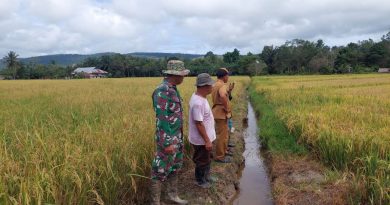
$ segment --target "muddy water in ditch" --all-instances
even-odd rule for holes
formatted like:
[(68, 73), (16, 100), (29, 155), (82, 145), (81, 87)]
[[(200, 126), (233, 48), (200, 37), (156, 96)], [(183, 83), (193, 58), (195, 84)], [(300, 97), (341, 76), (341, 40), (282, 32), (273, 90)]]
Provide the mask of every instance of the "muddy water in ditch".
[(259, 136), (256, 117), (252, 106), (248, 101), (248, 125), (245, 131), (244, 129), (245, 150), (243, 154), (245, 161), (245, 166), (241, 172), (241, 176), (240, 180), (239, 189), (235, 198), (231, 203), (235, 205), (273, 205), (270, 184), (267, 174), (266, 168), (262, 158), (260, 154), (260, 144), (258, 136)]

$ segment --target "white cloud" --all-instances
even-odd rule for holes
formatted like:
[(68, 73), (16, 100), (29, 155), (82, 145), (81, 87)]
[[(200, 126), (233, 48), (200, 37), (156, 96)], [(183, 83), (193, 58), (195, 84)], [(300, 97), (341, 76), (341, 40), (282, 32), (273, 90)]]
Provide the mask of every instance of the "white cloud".
[(217, 53), (223, 53), (237, 47), (243, 53), (249, 52), (260, 52), (264, 45), (278, 45), (295, 38), (305, 39), (314, 41), (321, 37), (329, 45), (340, 45), (370, 38), (377, 39), (382, 35), (390, 31), (390, 1), (383, 0), (363, 1), (353, 1), (325, 0), (319, 1), (303, 0), (187, 0), (33, 0), (2, 0), (0, 7), (0, 53), (4, 54), (10, 50), (14, 50), (23, 57), (40, 54), (67, 53), (91, 53), (108, 51), (125, 53), (136, 51), (180, 52), (203, 53), (211, 50)]
[(8, 18), (6, 17), (12, 16), (15, 11), (16, 13), (17, 8), (19, 7), (20, 1), (18, 0), (1, 0), (0, 7), (0, 22), (6, 19)]
[(73, 16), (84, 12), (84, 9), (88, 8), (89, 4), (88, 0), (29, 0), (26, 2), (28, 6), (28, 11), (32, 16), (37, 17), (44, 21), (62, 23), (60, 22), (65, 21)]
[(137, 27), (136, 23), (131, 21), (131, 19), (126, 19), (121, 16), (106, 9), (102, 8), (95, 7), (91, 7), (86, 9), (86, 10), (70, 20), (68, 25), (71, 30), (82, 33), (91, 37), (110, 38), (114, 38), (127, 36), (133, 36), (136, 31)]
[(163, 21), (167, 16), (166, 12), (162, 6), (161, 1), (151, 0), (113, 0), (111, 6), (112, 10), (113, 10), (119, 14), (128, 18), (149, 24), (152, 23), (158, 23)]

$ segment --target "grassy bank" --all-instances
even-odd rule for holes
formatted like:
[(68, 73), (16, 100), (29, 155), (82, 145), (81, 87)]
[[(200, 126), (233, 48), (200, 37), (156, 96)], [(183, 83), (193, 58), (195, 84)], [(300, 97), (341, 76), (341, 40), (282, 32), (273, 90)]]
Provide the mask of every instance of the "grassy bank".
[(253, 88), (253, 83), (249, 89), (251, 101), (254, 108), (260, 117), (259, 118), (259, 123), (261, 126), (261, 131), (260, 133), (263, 147), (264, 147), (269, 151), (273, 153), (280, 154), (298, 154), (298, 155), (307, 153), (307, 149), (302, 145), (298, 144), (297, 141), (296, 135), (290, 132), (284, 123), (275, 113), (275, 109), (272, 104), (267, 101), (263, 93), (257, 93)]
[(303, 145), (316, 155), (319, 159), (330, 167), (349, 172), (354, 176), (354, 183), (355, 195), (351, 195), (351, 200), (355, 203), (386, 204), (390, 203), (389, 199), (390, 175), (390, 139), (388, 133), (390, 133), (390, 95), (388, 91), (390, 87), (390, 75), (350, 75), (348, 76), (308, 76), (278, 77), (263, 77), (253, 78), (250, 90), (251, 98), (256, 109), (260, 114), (261, 137), (271, 152), (278, 153), (305, 153)]

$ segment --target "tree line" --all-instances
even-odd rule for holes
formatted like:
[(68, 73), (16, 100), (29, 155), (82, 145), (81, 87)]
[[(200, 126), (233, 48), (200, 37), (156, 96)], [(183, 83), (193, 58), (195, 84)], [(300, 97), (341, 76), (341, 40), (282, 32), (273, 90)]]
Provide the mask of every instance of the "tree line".
[(21, 63), (18, 59), (18, 54), (11, 50), (3, 59), (6, 65), (6, 69), (2, 70), (0, 74), (12, 79), (31, 79), (54, 78), (63, 78), (70, 77), (73, 70), (78, 67), (95, 67), (109, 72), (109, 77), (147, 77), (162, 76), (161, 71), (166, 68), (166, 62), (171, 59), (179, 59), (184, 61), (187, 68), (191, 70), (191, 75), (196, 75), (203, 72), (214, 74), (216, 70), (221, 67), (225, 67), (229, 68), (233, 75), (248, 75), (253, 76), (257, 75), (280, 74), (323, 74), (346, 73), (360, 73), (375, 72), (381, 67), (390, 67), (390, 31), (377, 42), (371, 39), (360, 41), (356, 43), (350, 43), (345, 46), (328, 46), (320, 39), (314, 42), (306, 40), (298, 39), (287, 41), (282, 46), (264, 46), (262, 52), (258, 54), (247, 53), (242, 55), (239, 50), (235, 49), (220, 56), (215, 54), (211, 50), (202, 57), (191, 59), (182, 59), (173, 57), (157, 58), (159, 59), (135, 57), (130, 55), (115, 54), (96, 57), (91, 57), (76, 65), (66, 67), (58, 65), (54, 61), (48, 65), (29, 63)]

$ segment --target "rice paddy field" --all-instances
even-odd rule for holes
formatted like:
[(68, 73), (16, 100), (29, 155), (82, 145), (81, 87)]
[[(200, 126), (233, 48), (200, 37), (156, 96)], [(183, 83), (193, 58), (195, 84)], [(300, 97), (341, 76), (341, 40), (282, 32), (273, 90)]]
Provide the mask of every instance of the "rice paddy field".
[[(120, 79), (0, 81), (0, 204), (140, 204), (145, 200), (150, 172), (150, 165), (154, 151), (154, 127), (155, 121), (151, 98), (152, 91), (161, 82), (163, 78), (126, 78)], [(305, 76), (294, 76), (254, 77), (251, 82), (250, 77), (231, 77), (231, 81), (236, 81), (235, 95), (241, 95), (250, 82), (251, 96), (261, 96), (266, 104), (272, 106), (274, 113), (284, 124), (300, 144), (308, 148), (323, 162), (331, 167), (351, 173), (355, 191), (354, 202), (367, 202), (371, 204), (390, 204), (390, 75), (359, 75)], [(195, 88), (195, 78), (185, 78), (184, 83), (178, 87), (184, 101), (185, 119), (188, 113), (188, 101)], [(266, 142), (267, 136), (262, 136)]]
[(344, 170), (351, 173), (355, 192), (354, 203), (366, 202), (370, 204), (390, 204), (390, 75), (366, 74), (364, 75), (341, 75), (319, 76), (293, 76), (259, 77), (252, 78), (251, 86), (252, 96), (261, 96), (265, 103), (273, 107), (276, 115), (296, 138), (297, 141), (309, 148), (324, 163), (339, 170)]
[[(161, 82), (163, 78), (128, 78), (122, 79), (60, 80), (0, 81), (0, 204), (140, 204), (146, 198), (148, 177), (150, 176), (150, 166), (155, 147), (154, 140), (155, 120), (151, 97), (152, 91)], [(183, 84), (178, 87), (184, 100), (185, 118), (188, 114), (188, 102), (191, 95), (195, 90), (195, 78), (185, 78)], [(236, 81), (236, 94), (241, 95), (250, 81), (250, 77), (232, 77), (231, 81)]]

